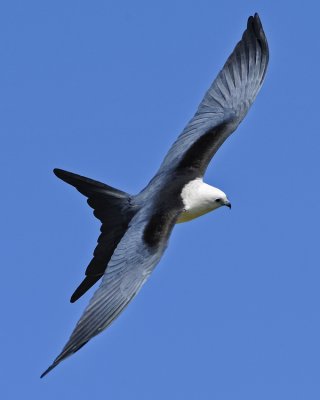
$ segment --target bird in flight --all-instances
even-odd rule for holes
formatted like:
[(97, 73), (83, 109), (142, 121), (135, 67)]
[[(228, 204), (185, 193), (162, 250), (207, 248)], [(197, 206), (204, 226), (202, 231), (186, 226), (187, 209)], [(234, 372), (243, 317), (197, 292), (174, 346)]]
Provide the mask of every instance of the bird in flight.
[(76, 352), (95, 336), (107, 328), (137, 294), (160, 260), (167, 246), (170, 235), (175, 224), (191, 220), (222, 206), (232, 207), (224, 192), (203, 182), (203, 177), (210, 161), (221, 145), (236, 129), (245, 116), (263, 84), (268, 63), (269, 54), (267, 41), (258, 14), (249, 17), (246, 30), (216, 78), (206, 93), (195, 114), (169, 150), (158, 171), (145, 188), (138, 195), (131, 195), (100, 182), (60, 169), (53, 170), (56, 176), (74, 187), (87, 198), (88, 205), (93, 208), (95, 217), (101, 221), (101, 231), (93, 257), (86, 270), (85, 277), (71, 297), (71, 302), (75, 302), (79, 298), (101, 278), (100, 284), (61, 352), (41, 377), (46, 375), (63, 360)]

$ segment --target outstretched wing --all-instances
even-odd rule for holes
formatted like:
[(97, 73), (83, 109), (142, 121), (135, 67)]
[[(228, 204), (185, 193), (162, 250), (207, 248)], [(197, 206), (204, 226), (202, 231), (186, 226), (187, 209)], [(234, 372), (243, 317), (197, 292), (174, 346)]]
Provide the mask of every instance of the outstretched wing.
[(166, 247), (168, 239), (180, 211), (177, 206), (176, 210), (158, 211), (154, 214), (147, 216), (145, 212), (139, 212), (132, 220), (127, 231), (115, 251), (108, 265), (100, 286), (93, 296), (65, 346), (60, 354), (49, 368), (41, 376), (42, 378), (63, 360), (77, 351), (92, 338), (109, 326), (135, 296), (149, 276), (161, 258)]
[(159, 175), (169, 170), (191, 169), (196, 176), (202, 177), (212, 157), (227, 138), (237, 127), (247, 113), (263, 83), (268, 63), (269, 54), (267, 42), (258, 14), (248, 18), (247, 28), (244, 32), (242, 37), (215, 80), (205, 95), (195, 115), (173, 145), (166, 156), (158, 172)]

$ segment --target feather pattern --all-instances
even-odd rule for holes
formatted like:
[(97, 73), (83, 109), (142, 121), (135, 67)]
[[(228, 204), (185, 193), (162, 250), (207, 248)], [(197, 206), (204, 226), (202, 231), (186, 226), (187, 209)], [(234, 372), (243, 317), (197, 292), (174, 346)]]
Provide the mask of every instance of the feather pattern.
[[(242, 37), (202, 100), (196, 113), (170, 149), (159, 169), (157, 176), (162, 175), (181, 166), (188, 168), (195, 159), (199, 159), (196, 176), (202, 177), (212, 157), (227, 138), (237, 127), (247, 113), (263, 83), (267, 67), (269, 57), (268, 44), (258, 14), (249, 16), (247, 27)], [(203, 141), (206, 135), (206, 145), (199, 148), (199, 142)], [(185, 162), (186, 157), (192, 161)]]
[(112, 256), (102, 280), (100, 286), (94, 294), (65, 346), (60, 354), (54, 361), (50, 367), (43, 373), (41, 377), (45, 376), (49, 372), (63, 360), (80, 349), (84, 345), (92, 338), (108, 327), (136, 295), (162, 257), (162, 255), (165, 250), (170, 233), (178, 216), (178, 212), (166, 214), (167, 218), (162, 219), (162, 223), (166, 225), (166, 234), (162, 236), (161, 240), (153, 247), (148, 246), (144, 238), (144, 233), (150, 219), (145, 210), (138, 212), (131, 222), (127, 231)]

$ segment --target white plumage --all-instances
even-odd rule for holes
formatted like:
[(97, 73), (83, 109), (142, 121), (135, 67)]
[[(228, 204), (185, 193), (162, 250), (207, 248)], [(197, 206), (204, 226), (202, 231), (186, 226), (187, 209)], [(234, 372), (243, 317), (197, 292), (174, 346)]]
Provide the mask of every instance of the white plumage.
[(219, 189), (209, 185), (203, 182), (202, 178), (198, 178), (193, 180), (184, 186), (181, 195), (184, 205), (184, 210), (182, 214), (178, 217), (177, 223), (186, 222), (205, 214), (218, 208), (222, 206), (229, 206), (230, 208), (230, 203), (225, 193)]

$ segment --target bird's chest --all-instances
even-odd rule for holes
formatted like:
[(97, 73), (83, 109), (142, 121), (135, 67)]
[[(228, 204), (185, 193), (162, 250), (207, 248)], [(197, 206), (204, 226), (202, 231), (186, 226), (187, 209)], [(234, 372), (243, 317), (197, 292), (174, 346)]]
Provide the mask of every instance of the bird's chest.
[(177, 223), (179, 223), (186, 222), (201, 216), (213, 210), (214, 208), (212, 205), (206, 202), (200, 202), (196, 203), (190, 203), (189, 207), (185, 208), (178, 218)]

